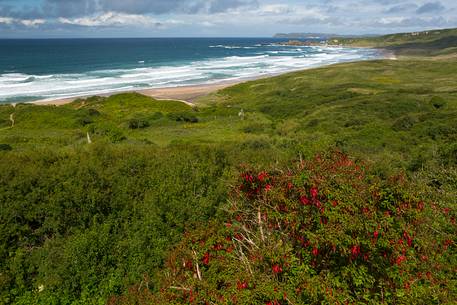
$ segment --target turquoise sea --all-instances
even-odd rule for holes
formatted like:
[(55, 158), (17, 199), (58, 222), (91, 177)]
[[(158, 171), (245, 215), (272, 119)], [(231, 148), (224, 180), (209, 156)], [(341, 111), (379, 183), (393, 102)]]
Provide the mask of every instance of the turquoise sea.
[(213, 83), (245, 79), (341, 62), (364, 60), (378, 58), (383, 55), (377, 50), (368, 49), (315, 46), (306, 47), (282, 46), (278, 43), (286, 40), (265, 38), (150, 38), (146, 39), (66, 39), (32, 40), (0, 40), (0, 103), (25, 102), (46, 99), (53, 99), (140, 89), (170, 87)]

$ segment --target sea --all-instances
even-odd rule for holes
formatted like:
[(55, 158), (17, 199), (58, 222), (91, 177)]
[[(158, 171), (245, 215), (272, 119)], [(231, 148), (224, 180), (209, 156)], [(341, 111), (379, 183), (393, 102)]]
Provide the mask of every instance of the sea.
[(288, 39), (260, 38), (145, 38), (143, 39), (27, 39), (0, 40), (0, 103), (13, 103), (66, 98), (151, 88), (159, 88), (211, 84), (249, 79), (291, 71), (337, 63), (374, 59), (382, 57), (382, 52), (373, 49), (318, 46), (285, 46), (280, 44)]

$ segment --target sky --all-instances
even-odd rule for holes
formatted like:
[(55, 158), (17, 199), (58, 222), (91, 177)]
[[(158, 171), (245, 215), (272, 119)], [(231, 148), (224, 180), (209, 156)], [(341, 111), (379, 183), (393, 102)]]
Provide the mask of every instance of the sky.
[(457, 0), (300, 0), (107, 0), (0, 0), (0, 38), (49, 38), (72, 37), (269, 37), (277, 33), (303, 32), (312, 33), (355, 34), (380, 34), (457, 27)]

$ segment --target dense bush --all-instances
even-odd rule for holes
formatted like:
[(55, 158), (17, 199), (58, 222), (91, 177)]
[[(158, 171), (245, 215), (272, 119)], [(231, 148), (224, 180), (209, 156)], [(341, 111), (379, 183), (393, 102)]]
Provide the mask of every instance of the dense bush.
[(182, 112), (184, 113), (174, 113), (169, 115), (171, 119), (172, 119), (178, 122), (182, 122), (197, 123), (199, 122), (199, 119), (195, 116), (192, 114)]
[(130, 119), (128, 123), (128, 127), (131, 129), (141, 129), (149, 127), (150, 125), (149, 121), (145, 120), (146, 119), (132, 118), (134, 119)]
[(173, 149), (158, 149), (148, 146), (129, 147), (96, 142), (88, 148), (71, 151), (40, 150), (3, 154), (0, 171), (0, 304), (105, 304), (109, 295), (119, 294), (153, 270), (162, 266), (166, 250), (180, 240), (185, 229), (205, 222), (216, 213), (218, 204), (226, 200), (226, 186), (227, 156), (222, 150), (186, 146)]
[(97, 135), (108, 138), (109, 141), (113, 143), (117, 143), (122, 141), (126, 139), (126, 137), (120, 128), (119, 128), (113, 124), (103, 122), (98, 124), (93, 124), (89, 126), (89, 132), (94, 134)]
[(401, 174), (384, 181), (373, 176), (360, 164), (338, 153), (295, 164), (290, 168), (266, 172), (244, 171), (229, 203), (226, 207), (227, 218), (223, 225), (216, 223), (211, 227), (187, 233), (186, 238), (170, 255), (167, 269), (163, 274), (161, 290), (153, 295), (145, 286), (145, 282), (134, 288), (124, 297), (111, 299), (111, 304), (333, 304), (451, 304), (457, 299), (457, 262), (455, 238), (456, 222), (456, 211), (448, 206), (422, 198), (410, 192), (409, 184)]
[(446, 102), (444, 98), (438, 96), (434, 96), (431, 100), (430, 102), (435, 109), (439, 109), (445, 106), (446, 104)]
[(12, 149), (12, 147), (8, 144), (0, 144), (0, 151), (11, 151)]
[(392, 127), (393, 130), (398, 131), (406, 131), (412, 128), (416, 122), (416, 120), (412, 117), (407, 115), (407, 116), (402, 117), (395, 121)]

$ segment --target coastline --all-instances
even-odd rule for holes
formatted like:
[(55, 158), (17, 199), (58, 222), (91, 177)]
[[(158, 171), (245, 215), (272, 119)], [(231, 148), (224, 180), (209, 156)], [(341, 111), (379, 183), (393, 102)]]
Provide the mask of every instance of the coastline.
[[(107, 97), (118, 94), (127, 93), (137, 93), (154, 98), (158, 100), (176, 100), (187, 104), (193, 106), (193, 101), (200, 97), (219, 90), (244, 82), (246, 80), (241, 80), (239, 81), (235, 81), (212, 84), (193, 85), (189, 86), (171, 87), (143, 89), (128, 91), (123, 91), (100, 94), (99, 96)], [(30, 102), (30, 104), (41, 105), (53, 105), (58, 106), (68, 104), (78, 99), (91, 97), (95, 95), (90, 95), (86, 96), (80, 96), (68, 98), (45, 100), (41, 100)]]
[[(310, 67), (309, 68), (293, 70), (279, 73), (272, 73), (255, 77), (245, 78), (234, 80), (227, 80), (210, 84), (203, 84), (191, 85), (172, 87), (152, 88), (134, 90), (120, 91), (115, 91), (108, 93), (99, 94), (97, 96), (107, 97), (118, 94), (127, 93), (137, 93), (154, 98), (158, 100), (173, 100), (180, 101), (191, 106), (195, 105), (193, 102), (200, 97), (204, 96), (222, 89), (249, 81), (262, 79), (281, 75), (320, 67)], [(33, 101), (27, 103), (38, 105), (51, 105), (58, 106), (68, 104), (80, 98), (88, 98), (98, 94), (91, 94), (66, 98), (50, 99)], [(393, 60), (397, 60), (397, 56), (393, 51), (385, 49), (377, 49), (384, 55), (379, 59)]]

